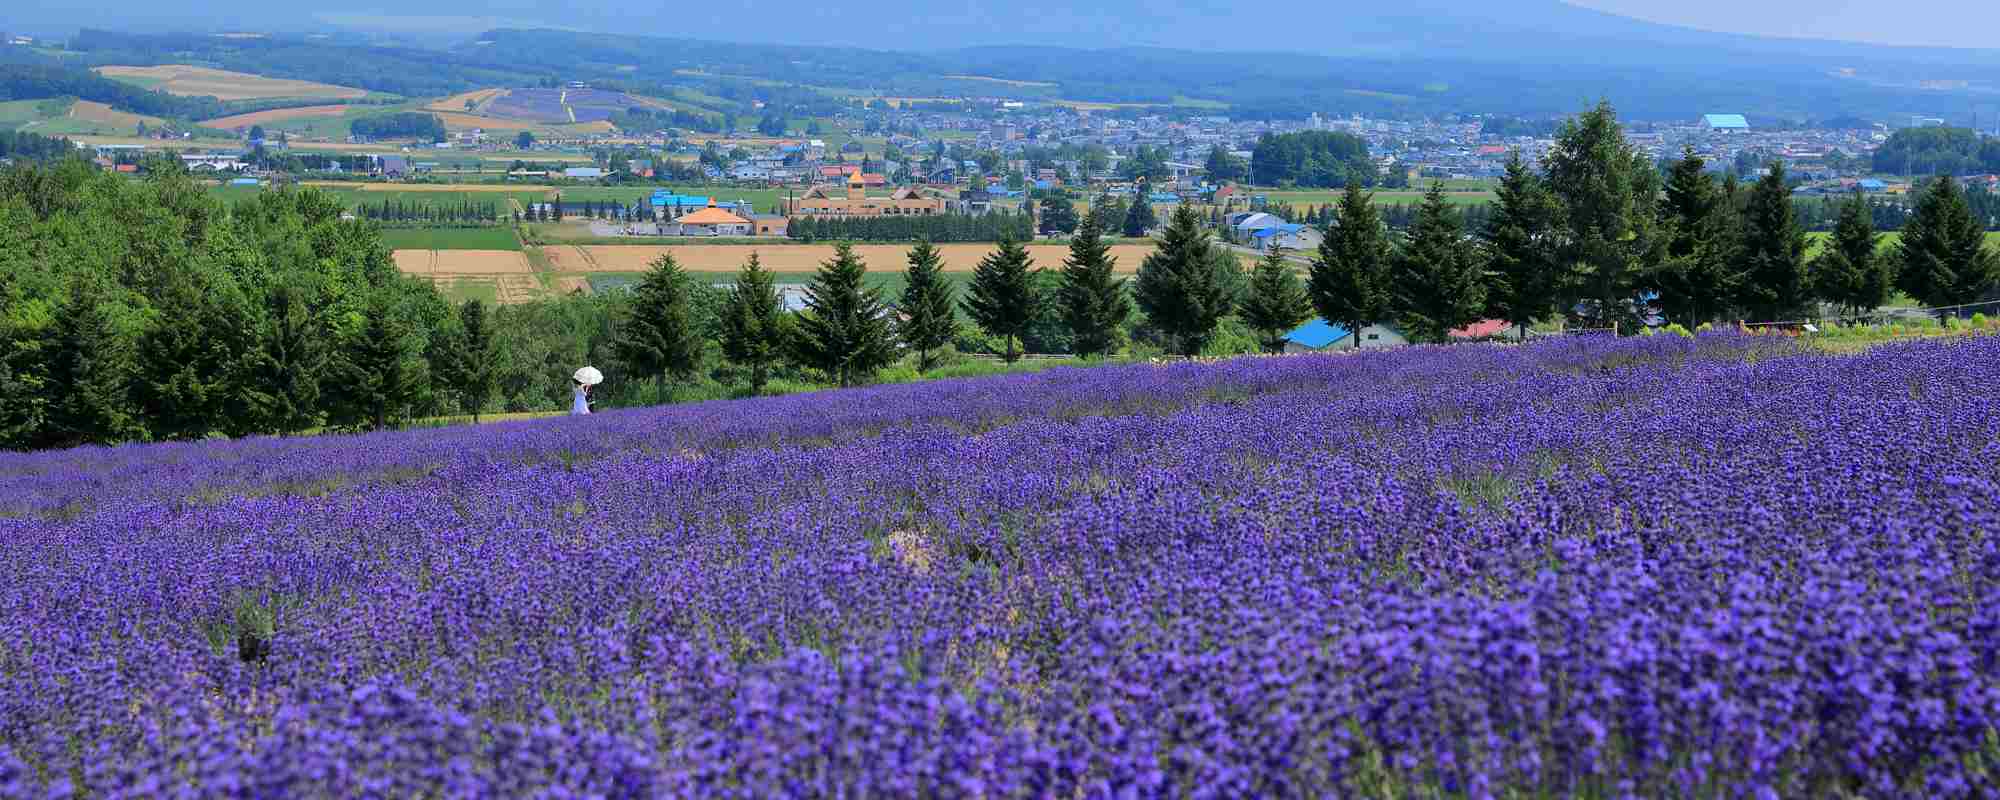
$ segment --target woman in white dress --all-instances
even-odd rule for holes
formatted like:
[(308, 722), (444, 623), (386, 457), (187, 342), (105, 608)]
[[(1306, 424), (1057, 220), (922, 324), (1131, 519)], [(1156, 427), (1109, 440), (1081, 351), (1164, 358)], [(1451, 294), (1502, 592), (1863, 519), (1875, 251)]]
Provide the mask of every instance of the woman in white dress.
[(573, 400), (570, 415), (574, 416), (581, 415), (586, 415), (590, 414), (589, 395), (591, 387), (579, 381), (573, 380)]

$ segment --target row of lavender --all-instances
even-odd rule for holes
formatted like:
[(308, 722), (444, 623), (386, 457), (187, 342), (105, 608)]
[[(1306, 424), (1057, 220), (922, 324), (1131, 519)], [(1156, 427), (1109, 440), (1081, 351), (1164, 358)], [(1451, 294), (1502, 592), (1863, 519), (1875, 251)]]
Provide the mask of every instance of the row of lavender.
[(0, 769), (0, 797), (82, 790), (96, 795), (1143, 796), (1506, 794), (1511, 790), (1594, 796), (1992, 796), (2000, 779), (2000, 339), (1898, 345), (1842, 359), (1783, 351), (1780, 340), (1708, 336), (1104, 369), (609, 414), (576, 420), (345, 438), (79, 451), (0, 459)]

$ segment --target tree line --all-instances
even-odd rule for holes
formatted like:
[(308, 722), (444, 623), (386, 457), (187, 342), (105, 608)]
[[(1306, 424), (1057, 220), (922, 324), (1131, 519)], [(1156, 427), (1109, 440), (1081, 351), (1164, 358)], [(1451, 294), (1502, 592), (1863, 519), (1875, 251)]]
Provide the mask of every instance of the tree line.
[(492, 202), (477, 203), (470, 201), (427, 203), (409, 203), (399, 200), (385, 199), (373, 205), (364, 201), (355, 206), (354, 212), (361, 218), (383, 222), (410, 223), (483, 223), (498, 222), (503, 219), (499, 204)]
[(372, 138), (416, 138), (432, 141), (443, 141), (447, 136), (446, 127), (436, 115), (422, 112), (392, 112), (388, 113), (359, 117), (350, 122), (350, 130), (354, 135)]
[(1873, 154), (1872, 168), (1879, 173), (1925, 175), (1963, 175), (1975, 173), (2000, 173), (2000, 138), (1987, 137), (1967, 128), (1939, 127), (1915, 127), (1896, 131)]
[(0, 157), (21, 161), (45, 161), (58, 159), (76, 153), (74, 145), (66, 138), (51, 138), (30, 132), (14, 131), (0, 131)]
[(1346, 132), (1303, 131), (1283, 134), (1263, 134), (1254, 147), (1249, 164), (1249, 176), (1257, 185), (1337, 188), (1356, 183), (1364, 187), (1374, 187), (1379, 176), (1365, 140)]

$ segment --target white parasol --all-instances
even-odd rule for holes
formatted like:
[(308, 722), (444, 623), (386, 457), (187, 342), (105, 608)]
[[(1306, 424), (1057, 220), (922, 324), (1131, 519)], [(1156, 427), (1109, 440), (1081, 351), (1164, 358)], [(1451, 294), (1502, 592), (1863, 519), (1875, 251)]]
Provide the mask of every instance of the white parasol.
[(573, 375), (574, 380), (586, 386), (593, 386), (602, 383), (604, 379), (602, 374), (597, 368), (587, 366), (579, 369)]

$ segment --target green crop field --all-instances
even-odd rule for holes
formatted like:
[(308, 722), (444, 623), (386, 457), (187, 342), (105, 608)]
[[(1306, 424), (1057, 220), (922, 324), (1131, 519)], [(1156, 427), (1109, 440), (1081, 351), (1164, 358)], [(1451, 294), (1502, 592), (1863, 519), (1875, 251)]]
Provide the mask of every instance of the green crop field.
[(458, 278), (445, 285), (440, 287), (440, 292), (454, 305), (459, 305), (475, 299), (490, 306), (499, 304), (499, 288), (497, 282), (491, 279), (471, 278)]
[(465, 228), (386, 228), (381, 231), (384, 243), (391, 249), (459, 250), (521, 250), (521, 244), (511, 227), (503, 226)]

